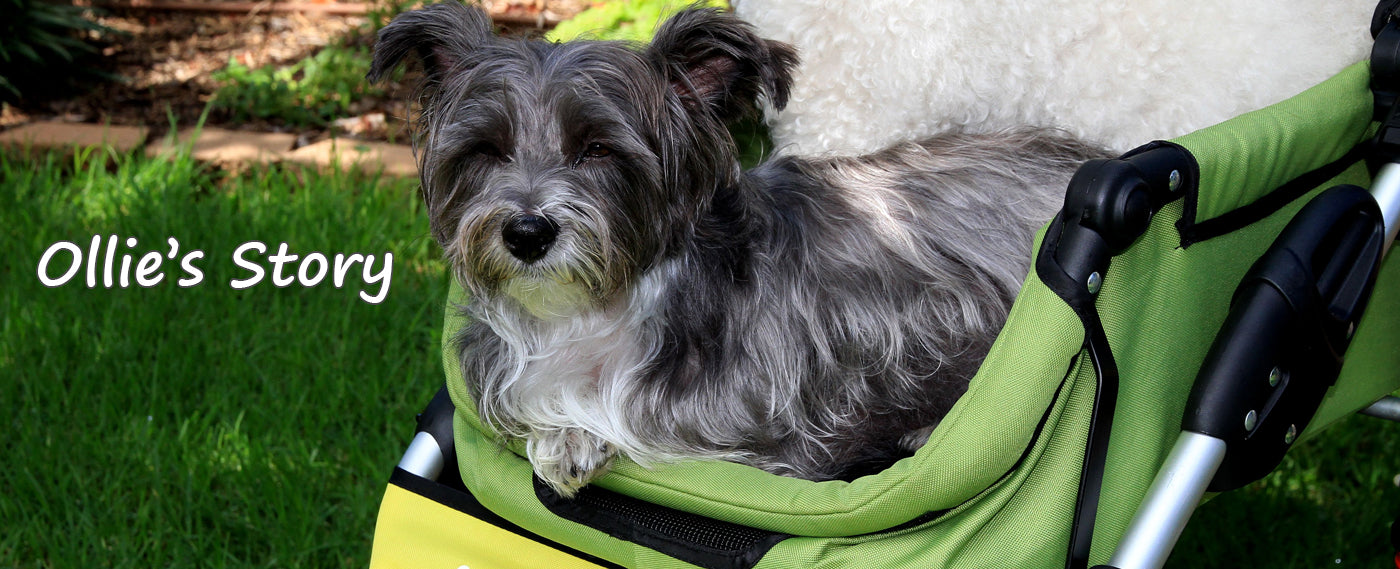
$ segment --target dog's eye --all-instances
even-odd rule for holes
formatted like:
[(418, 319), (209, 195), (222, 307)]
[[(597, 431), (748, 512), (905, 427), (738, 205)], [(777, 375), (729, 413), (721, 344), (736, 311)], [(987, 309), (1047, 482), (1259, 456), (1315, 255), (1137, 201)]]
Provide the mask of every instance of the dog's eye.
[(614, 152), (609, 146), (596, 142), (591, 142), (577, 156), (573, 162), (572, 167), (577, 168), (581, 166), (586, 162), (604, 159), (613, 156)]
[(473, 146), (471, 151), (473, 154), (492, 158), (504, 161), (509, 161), (509, 159), (499, 147), (489, 142), (481, 142)]
[(584, 158), (602, 158), (610, 156), (612, 154), (612, 150), (608, 147), (600, 143), (595, 142), (588, 145), (583, 154)]

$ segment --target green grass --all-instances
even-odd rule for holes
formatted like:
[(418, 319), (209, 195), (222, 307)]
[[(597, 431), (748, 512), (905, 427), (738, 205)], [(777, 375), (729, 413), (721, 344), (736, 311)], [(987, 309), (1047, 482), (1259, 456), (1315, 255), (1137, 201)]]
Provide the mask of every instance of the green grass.
[(721, 8), (728, 8), (729, 2), (725, 0), (681, 1), (671, 0), (614, 0), (609, 2), (592, 5), (570, 19), (560, 23), (544, 36), (550, 41), (570, 41), (579, 38), (644, 42), (650, 41), (660, 23), (682, 9), (697, 5)]
[[(72, 158), (49, 153), (29, 160), (0, 152), (0, 407), (7, 412), (0, 453), (0, 567), (364, 567), (368, 561), (374, 518), (387, 476), (412, 431), (412, 417), (442, 381), (437, 347), (447, 280), (410, 181), (275, 168), (234, 176), (204, 169), (183, 156), (165, 160), (81, 152)], [(1386, 567), (1388, 526), (1400, 504), (1400, 491), (1390, 478), (1400, 472), (1400, 425), (1354, 416), (1296, 450), (1279, 471), (1254, 486), (1214, 499), (1197, 513), (1171, 563), (1175, 567)], [(338, 290), (331, 285), (274, 287), (269, 281), (238, 291), (228, 281), (249, 276), (229, 259), (235, 247), (255, 239), (270, 246), (286, 241), (293, 253), (394, 253), (393, 283), (384, 303), (361, 301), (358, 271)], [(168, 251), (167, 237), (180, 241), (179, 255), (162, 263), (167, 277), (155, 287), (87, 288), (83, 271), (65, 286), (46, 288), (35, 273), (42, 253), (57, 241), (72, 241), (85, 251), (93, 235), (136, 237), (132, 266), (146, 250)], [(181, 289), (178, 259), (193, 248), (203, 250), (203, 283)]]
[[(0, 567), (365, 567), (375, 515), (387, 476), (413, 429), (413, 416), (442, 382), (437, 346), (447, 280), (410, 182), (353, 174), (327, 174), (275, 168), (235, 177), (207, 171), (186, 158), (163, 160), (81, 153), (71, 159), (49, 153), (31, 161), (0, 153), (0, 397), (6, 435), (0, 445)], [(103, 288), (87, 288), (82, 272), (65, 286), (46, 288), (37, 278), (38, 259), (52, 243), (71, 240), (85, 250), (93, 235), (138, 238), (132, 261), (148, 250), (167, 252), (169, 236), (181, 242), (180, 257), (193, 248), (204, 250), (202, 284), (181, 289), (178, 259), (164, 262), (166, 278), (155, 287)], [(230, 279), (249, 276), (229, 259), (236, 246), (252, 240), (287, 244), (295, 252), (395, 254), (391, 291), (380, 305), (361, 301), (358, 270), (338, 290), (330, 284), (277, 288), (267, 281), (241, 291), (228, 286)]]
[(1390, 543), (1390, 526), (1400, 511), (1400, 491), (1394, 480), (1400, 473), (1400, 424), (1355, 414), (1294, 449), (1275, 472), (1248, 487), (1218, 496), (1197, 509), (1167, 567), (1183, 568), (1242, 567), (1301, 568), (1340, 567), (1393, 567), (1395, 552)]

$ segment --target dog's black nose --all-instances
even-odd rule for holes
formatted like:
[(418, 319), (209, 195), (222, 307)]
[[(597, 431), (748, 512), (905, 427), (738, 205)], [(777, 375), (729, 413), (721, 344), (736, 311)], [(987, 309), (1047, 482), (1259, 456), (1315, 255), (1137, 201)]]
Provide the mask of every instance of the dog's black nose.
[(508, 251), (517, 258), (527, 263), (535, 261), (544, 256), (555, 239), (558, 233), (558, 226), (550, 219), (535, 215), (523, 215), (514, 218), (507, 222), (502, 231), (502, 237)]

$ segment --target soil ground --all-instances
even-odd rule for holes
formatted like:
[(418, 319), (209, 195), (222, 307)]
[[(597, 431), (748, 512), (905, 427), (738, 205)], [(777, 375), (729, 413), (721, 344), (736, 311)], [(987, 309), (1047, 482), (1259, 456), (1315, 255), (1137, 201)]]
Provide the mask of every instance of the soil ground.
[[(15, 105), (6, 105), (0, 115), (0, 129), (39, 120), (150, 127), (155, 137), (170, 127), (172, 117), (179, 126), (193, 125), (201, 116), (218, 87), (211, 75), (227, 66), (231, 59), (253, 68), (268, 65), (287, 65), (314, 54), (319, 49), (331, 44), (371, 45), (373, 40), (368, 16), (260, 9), (242, 12), (154, 9), (115, 5), (104, 7), (98, 22), (123, 33), (103, 39), (95, 66), (122, 80), (91, 85), (82, 91), (26, 92), (26, 98)], [(341, 134), (378, 141), (401, 129), (411, 91), (409, 80), (400, 84), (389, 85), (384, 96), (357, 101), (341, 123)], [(483, 3), (493, 15), (505, 15), (516, 20), (557, 21), (571, 16), (586, 7), (585, 0), (497, 0)], [(241, 130), (296, 132), (305, 145), (327, 135), (325, 129), (291, 128), (273, 121), (232, 122), (228, 114), (212, 111), (206, 119), (205, 125)], [(515, 33), (543, 33), (543, 27), (515, 24), (506, 28)]]

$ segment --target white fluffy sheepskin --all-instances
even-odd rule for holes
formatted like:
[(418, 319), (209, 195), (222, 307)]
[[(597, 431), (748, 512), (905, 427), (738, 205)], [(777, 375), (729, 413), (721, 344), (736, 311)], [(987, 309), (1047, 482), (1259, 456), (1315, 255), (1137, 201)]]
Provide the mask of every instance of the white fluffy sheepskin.
[(1377, 0), (734, 0), (735, 11), (767, 37), (796, 45), (803, 60), (788, 108), (769, 119), (779, 152), (802, 154), (852, 154), (876, 150), (894, 142), (951, 130), (984, 131), (1019, 125), (1055, 126), (1118, 151), (1189, 132), (1290, 97), (1368, 55), (1371, 43), (1368, 27)]

